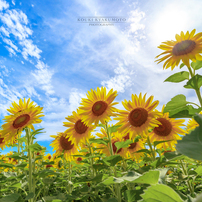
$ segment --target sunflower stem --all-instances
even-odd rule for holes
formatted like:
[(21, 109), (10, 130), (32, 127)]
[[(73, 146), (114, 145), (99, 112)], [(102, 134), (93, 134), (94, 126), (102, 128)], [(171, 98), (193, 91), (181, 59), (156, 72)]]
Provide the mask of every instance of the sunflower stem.
[(182, 171), (184, 175), (188, 177), (186, 181), (190, 192), (191, 196), (194, 197), (194, 190), (192, 186), (191, 187), (191, 183), (190, 183), (188, 174), (184, 164), (182, 160), (180, 160), (180, 163), (182, 167)]
[[(195, 70), (194, 73), (192, 72), (191, 68), (188, 67), (189, 72), (191, 76), (192, 79), (193, 78), (193, 81), (195, 86), (198, 86), (196, 78), (194, 78), (193, 77), (195, 76)], [(194, 89), (196, 93), (200, 103), (200, 104), (202, 108), (202, 99), (200, 91), (200, 87), (199, 89), (197, 88), (198, 89)]]
[(69, 161), (69, 174), (68, 178), (69, 182), (68, 184), (69, 188), (69, 194), (73, 193), (72, 192), (71, 187), (70, 181), (71, 183), (71, 161)]
[(153, 161), (155, 161), (155, 147), (154, 149), (154, 150), (153, 150), (150, 140), (149, 136), (147, 136), (147, 142), (149, 146), (152, 153)]
[[(109, 141), (110, 149), (110, 153), (112, 157), (114, 155), (111, 139), (111, 135), (108, 129), (107, 123), (105, 120), (105, 128)], [(121, 202), (121, 194), (120, 185), (118, 184), (115, 185), (116, 189), (116, 194), (118, 201), (119, 202)], [(115, 165), (113, 171), (114, 169), (114, 176), (117, 177), (116, 167)]]
[[(27, 147), (29, 162), (29, 177), (28, 181), (29, 185), (29, 193), (34, 192), (33, 190), (32, 181), (32, 168), (33, 170), (32, 165), (32, 153), (29, 147), (32, 143), (30, 130), (27, 126), (25, 129), (25, 130), (27, 138)], [(28, 202), (33, 202), (33, 198), (28, 200), (30, 201)]]

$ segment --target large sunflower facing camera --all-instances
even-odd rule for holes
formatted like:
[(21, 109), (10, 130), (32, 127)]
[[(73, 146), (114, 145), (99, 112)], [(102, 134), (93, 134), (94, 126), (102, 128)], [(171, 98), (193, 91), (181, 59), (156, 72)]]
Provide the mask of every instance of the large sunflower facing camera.
[(170, 140), (172, 141), (165, 142), (157, 145), (157, 148), (163, 148), (167, 151), (168, 147), (173, 150), (175, 150), (175, 145), (177, 142), (177, 140), (181, 140), (182, 138), (178, 135), (185, 135), (186, 131), (180, 127), (186, 126), (183, 124), (185, 120), (183, 119), (181, 119), (169, 118), (169, 112), (163, 113), (164, 106), (163, 105), (162, 111), (162, 115), (158, 118), (157, 119), (161, 124), (153, 129), (153, 131), (149, 134), (151, 142), (158, 141), (165, 141)]
[(77, 145), (81, 142), (82, 142), (90, 138), (91, 132), (94, 130), (95, 126), (91, 125), (87, 126), (83, 123), (81, 115), (78, 114), (78, 109), (77, 112), (73, 111), (71, 116), (66, 117), (66, 119), (70, 122), (63, 122), (64, 126), (68, 127), (68, 128), (64, 133), (68, 135), (69, 136), (71, 141), (72, 141)]
[(154, 112), (154, 110), (157, 106), (159, 102), (160, 101), (156, 101), (152, 102), (154, 96), (150, 96), (147, 101), (146, 98), (146, 93), (142, 98), (142, 94), (140, 93), (139, 97), (135, 94), (134, 96), (132, 93), (132, 102), (130, 101), (126, 101), (126, 100), (122, 102), (123, 105), (126, 110), (119, 110), (119, 115), (113, 120), (119, 120), (119, 122), (115, 124), (118, 125), (123, 125), (117, 129), (121, 133), (126, 134), (129, 132), (132, 139), (133, 139), (138, 135), (142, 136), (143, 138), (148, 133), (148, 129), (152, 128), (153, 127), (158, 126), (159, 123), (155, 118), (159, 116), (161, 114), (158, 112)]
[(2, 125), (2, 128), (1, 133), (2, 137), (9, 136), (9, 138), (12, 138), (17, 134), (21, 133), (25, 127), (27, 127), (33, 130), (35, 130), (33, 124), (40, 123), (41, 123), (42, 120), (39, 118), (45, 115), (42, 114), (42, 109), (44, 108), (37, 106), (39, 107), (34, 107), (28, 108), (12, 115), (7, 116), (6, 115), (4, 119), (6, 123)]
[(170, 41), (162, 42), (164, 43), (157, 47), (165, 51), (164, 52), (155, 57), (157, 58), (162, 55), (166, 55), (161, 58), (156, 60), (155, 62), (158, 61), (158, 63), (157, 64), (165, 60), (163, 67), (164, 68), (166, 69), (170, 67), (172, 71), (176, 66), (178, 66), (181, 60), (188, 67), (190, 67), (190, 61), (188, 60), (193, 60), (191, 61), (196, 62), (196, 60), (202, 60), (202, 56), (199, 54), (202, 53), (202, 32), (199, 33), (195, 35), (196, 30), (195, 29), (193, 29), (190, 34), (188, 30), (185, 35), (183, 31), (182, 33), (182, 30), (180, 35), (176, 34), (175, 39), (176, 37), (176, 41)]
[(114, 116), (116, 115), (115, 112), (117, 112), (117, 109), (113, 107), (115, 105), (119, 103), (117, 102), (112, 103), (117, 95), (117, 91), (114, 91), (114, 93), (112, 88), (108, 93), (107, 95), (105, 86), (100, 88), (102, 89), (98, 88), (97, 87), (97, 91), (91, 89), (91, 91), (88, 91), (87, 98), (82, 98), (81, 108), (80, 106), (79, 109), (79, 113), (82, 117), (82, 121), (87, 125), (90, 125), (94, 123), (97, 127), (97, 125), (99, 122), (100, 121), (104, 125), (106, 120), (108, 122), (112, 120), (111, 119), (110, 116)]

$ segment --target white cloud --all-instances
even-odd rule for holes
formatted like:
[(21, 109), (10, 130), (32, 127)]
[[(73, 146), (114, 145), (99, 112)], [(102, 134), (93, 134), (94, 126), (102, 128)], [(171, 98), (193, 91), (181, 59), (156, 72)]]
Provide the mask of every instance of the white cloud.
[(15, 1), (13, 0), (12, 0), (12, 4), (15, 5)]
[(16, 53), (11, 47), (5, 46), (8, 51), (9, 51), (10, 55), (10, 56), (15, 55), (16, 55)]
[(71, 91), (69, 98), (69, 102), (70, 104), (69, 108), (71, 112), (76, 111), (76, 110), (79, 106), (81, 102), (81, 98), (85, 98), (86, 96), (86, 94), (82, 91), (75, 88), (74, 87)]
[(0, 32), (2, 32), (5, 36), (10, 37), (8, 30), (4, 27), (0, 27)]
[(14, 45), (12, 41), (9, 39), (3, 38), (3, 41), (7, 44), (11, 46), (11, 48), (18, 52), (19, 52), (19, 51), (16, 45)]
[(9, 5), (6, 1), (2, 0), (0, 0), (0, 11), (4, 10), (2, 9), (6, 9), (10, 6)]
[(32, 35), (32, 30), (27, 27), (28, 21), (27, 16), (21, 11), (17, 11), (14, 9), (12, 10), (8, 10), (4, 13), (2, 13), (1, 12), (0, 17), (2, 21), (7, 27), (7, 31), (12, 34), (20, 40), (24, 40), (25, 39), (31, 35)]
[(20, 45), (24, 46), (23, 47), (22, 56), (23, 54), (24, 59), (26, 59), (27, 61), (28, 57), (28, 56), (32, 56), (37, 58), (38, 60), (41, 57), (40, 54), (42, 51), (35, 45), (34, 45), (32, 40), (26, 39), (22, 41), (20, 41)]

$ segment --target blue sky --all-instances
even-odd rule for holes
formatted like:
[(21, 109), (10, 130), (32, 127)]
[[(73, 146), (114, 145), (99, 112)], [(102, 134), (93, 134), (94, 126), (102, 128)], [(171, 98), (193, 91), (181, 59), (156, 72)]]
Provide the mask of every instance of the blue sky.
[[(177, 0), (141, 0), (137, 1), (131, 0), (108, 0), (104, 1), (98, 0), (77, 0), (73, 1), (67, 0), (36, 0), (16, 1), (0, 0), (0, 116), (0, 121), (8, 114), (7, 110), (13, 101), (17, 102), (21, 98), (30, 98), (43, 108), (45, 116), (42, 123), (36, 128), (45, 128), (46, 133), (37, 136), (38, 143), (46, 147), (51, 154), (53, 149), (48, 146), (53, 139), (49, 136), (62, 132), (66, 129), (63, 125), (64, 119), (77, 109), (81, 100), (89, 90), (104, 86), (109, 90), (113, 88), (119, 92), (115, 100), (120, 103), (116, 108), (123, 109), (121, 101), (131, 99), (131, 94), (147, 93), (147, 98), (154, 94), (154, 100), (160, 100), (158, 111), (173, 97), (178, 94), (185, 94), (188, 100), (198, 103), (194, 92), (183, 88), (183, 84), (162, 83), (166, 78), (179, 70), (176, 67), (172, 73), (170, 69), (164, 71), (161, 62), (158, 66), (154, 61), (155, 56), (163, 52), (156, 47), (162, 42), (168, 40), (175, 40), (175, 34), (192, 30), (195, 28), (198, 33), (202, 31), (201, 21), (202, 15), (201, 9), (202, 5), (201, 0), (189, 0), (185, 1)], [(77, 23), (78, 16), (122, 16), (127, 19), (127, 23), (117, 23), (112, 26), (90, 26), (86, 23)], [(6, 153), (12, 149), (7, 148), (2, 153)]]

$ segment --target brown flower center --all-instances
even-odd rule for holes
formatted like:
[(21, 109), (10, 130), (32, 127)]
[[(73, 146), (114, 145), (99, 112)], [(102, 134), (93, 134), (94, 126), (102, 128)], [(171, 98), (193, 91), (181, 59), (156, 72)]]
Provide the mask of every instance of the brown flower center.
[(106, 102), (102, 101), (99, 101), (95, 102), (92, 108), (92, 111), (95, 116), (99, 116), (103, 114), (107, 108), (107, 106), (108, 106)]
[(74, 128), (78, 134), (82, 134), (85, 133), (88, 128), (83, 122), (82, 123), (80, 118), (76, 123), (75, 122)]
[(115, 145), (116, 142), (119, 142), (117, 141), (113, 142), (112, 145), (112, 146), (114, 154), (117, 152), (117, 154), (120, 152), (121, 152), (122, 148), (121, 148), (117, 151), (117, 147)]
[(130, 149), (134, 149), (136, 146), (136, 141), (135, 143), (131, 143), (129, 147), (127, 148)]
[(51, 158), (51, 156), (48, 156), (49, 161)]
[(24, 126), (29, 122), (30, 118), (31, 117), (27, 114), (22, 114), (24, 115), (21, 115), (15, 119), (13, 123), (13, 127), (16, 129), (20, 127)]
[(0, 144), (2, 144), (4, 139), (5, 138), (0, 138)]
[(46, 165), (46, 168), (53, 167), (53, 165)]
[(163, 118), (158, 118), (157, 120), (163, 125), (159, 125), (159, 126), (154, 128), (154, 133), (159, 136), (168, 136), (172, 130), (172, 126), (170, 122), (167, 120)]
[(194, 41), (190, 40), (185, 40), (183, 41), (178, 43), (174, 46), (172, 51), (173, 55), (178, 56), (190, 53), (191, 52), (195, 49), (196, 43)]
[(124, 141), (128, 140), (129, 138), (129, 133), (126, 133), (128, 134), (123, 137)]
[(128, 119), (131, 125), (136, 126), (134, 127), (139, 127), (144, 124), (147, 120), (148, 114), (147, 110), (146, 110), (143, 108), (135, 108), (137, 109), (133, 109), (130, 113), (128, 117)]
[(74, 147), (74, 143), (73, 145), (71, 141), (69, 141), (69, 137), (67, 138), (66, 138), (62, 136), (60, 138), (60, 144), (62, 148), (62, 149), (66, 150), (70, 150)]
[(83, 158), (79, 157), (78, 156), (77, 161), (81, 162), (79, 161), (82, 161), (82, 159)]

